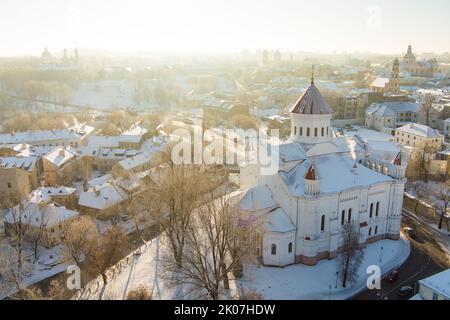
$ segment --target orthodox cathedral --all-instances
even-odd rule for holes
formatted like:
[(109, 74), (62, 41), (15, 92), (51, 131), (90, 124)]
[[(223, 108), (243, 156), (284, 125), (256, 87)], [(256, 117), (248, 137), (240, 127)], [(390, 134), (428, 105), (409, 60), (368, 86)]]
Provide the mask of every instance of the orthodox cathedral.
[(291, 134), (289, 139), (279, 145), (279, 169), (275, 175), (261, 175), (259, 164), (249, 164), (240, 168), (241, 189), (232, 194), (242, 217), (261, 223), (254, 236), (255, 252), (264, 265), (275, 266), (284, 266), (296, 263), (314, 265), (321, 259), (331, 259), (336, 257), (343, 245), (343, 232), (348, 223), (357, 232), (360, 246), (382, 239), (399, 239), (406, 164), (401, 152), (390, 157), (378, 155), (368, 142), (357, 135), (353, 137), (337, 137), (331, 125), (332, 110), (315, 85), (313, 76), (310, 85), (291, 109)]

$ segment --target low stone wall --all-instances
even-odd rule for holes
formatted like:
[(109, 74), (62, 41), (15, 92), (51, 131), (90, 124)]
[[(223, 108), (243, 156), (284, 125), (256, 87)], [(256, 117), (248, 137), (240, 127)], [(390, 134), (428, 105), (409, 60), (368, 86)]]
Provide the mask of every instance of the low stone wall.
[[(135, 260), (135, 256), (140, 256), (141, 253), (147, 250), (148, 246), (151, 246), (152, 241), (150, 241), (145, 244), (132, 252), (113, 266), (107, 270), (107, 279), (108, 283), (116, 277), (121, 271), (127, 267)], [(71, 299), (72, 300), (78, 300), (89, 299), (94, 296), (102, 290), (104, 286), (103, 280), (100, 274), (99, 276), (87, 283), (85, 287), (77, 291)]]

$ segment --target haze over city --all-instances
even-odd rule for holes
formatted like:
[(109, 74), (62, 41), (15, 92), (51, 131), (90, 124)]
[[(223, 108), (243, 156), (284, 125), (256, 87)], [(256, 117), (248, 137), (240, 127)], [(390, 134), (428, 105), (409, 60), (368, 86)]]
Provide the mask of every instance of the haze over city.
[[(384, 300), (412, 300), (398, 308), (405, 319), (417, 300), (450, 300), (450, 2), (446, 0), (348, 0), (342, 1), (320, 0), (77, 0), (0, 0), (0, 269), (0, 316), (10, 300), (125, 300), (173, 300), (165, 304), (142, 304), (145, 314), (158, 312), (158, 319), (214, 319), (226, 314), (243, 320), (250, 317), (280, 319), (334, 312), (346, 317), (353, 304), (345, 304), (345, 311), (313, 304), (298, 304), (296, 300), (334, 300), (339, 308), (341, 300), (378, 300), (380, 318), (393, 317)], [(130, 304), (102, 306), (102, 319), (108, 319), (105, 310), (115, 312), (116, 306), (128, 316)], [(66, 317), (48, 308), (42, 312), (34, 304), (32, 313)], [(353, 312), (361, 320), (367, 316)]]
[(251, 50), (278, 49), (285, 51), (354, 52), (401, 53), (407, 43), (414, 42), (417, 52), (450, 52), (450, 47), (442, 35), (450, 33), (450, 19), (447, 20), (450, 3), (444, 0), (419, 1), (413, 4), (407, 0), (390, 1), (386, 0), (346, 0), (344, 6), (341, 1), (323, 0), (311, 1), (299, 0), (250, 0), (246, 1), (230, 0), (191, 0), (146, 1), (132, 0), (126, 2), (115, 0), (86, 1), (50, 0), (22, 1), (3, 0), (0, 6), (0, 35), (4, 44), (0, 49), (0, 55), (39, 55), (44, 44), (50, 48), (76, 47), (120, 51), (149, 51), (238, 52), (245, 49)]

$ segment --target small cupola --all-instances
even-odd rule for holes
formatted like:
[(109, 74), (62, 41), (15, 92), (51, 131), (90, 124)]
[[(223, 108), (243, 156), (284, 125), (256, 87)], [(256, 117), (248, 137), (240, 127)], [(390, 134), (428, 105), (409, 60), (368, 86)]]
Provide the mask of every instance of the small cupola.
[(317, 169), (315, 161), (313, 159), (313, 161), (309, 167), (304, 177), (305, 189), (305, 194), (314, 196), (319, 194), (320, 192), (320, 180)]

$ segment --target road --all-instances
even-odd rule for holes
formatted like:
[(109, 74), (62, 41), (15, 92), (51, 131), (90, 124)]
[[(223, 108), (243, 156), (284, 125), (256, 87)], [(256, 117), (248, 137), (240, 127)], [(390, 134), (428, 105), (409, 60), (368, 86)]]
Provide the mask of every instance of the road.
[(417, 281), (427, 277), (450, 267), (450, 262), (448, 254), (442, 249), (436, 239), (436, 230), (423, 223), (413, 214), (404, 211), (402, 221), (402, 233), (404, 227), (409, 227), (414, 228), (417, 234), (417, 239), (412, 239), (406, 236), (410, 240), (411, 246), (411, 251), (410, 255), (404, 264), (398, 269), (399, 273), (399, 279), (393, 283), (390, 283), (384, 279), (381, 282), (381, 290), (366, 290), (352, 298), (355, 300), (375, 300), (379, 299), (396, 300), (405, 300), (411, 297), (398, 297), (397, 292), (400, 287), (407, 285), (413, 287), (416, 294), (418, 290), (418, 285)]

